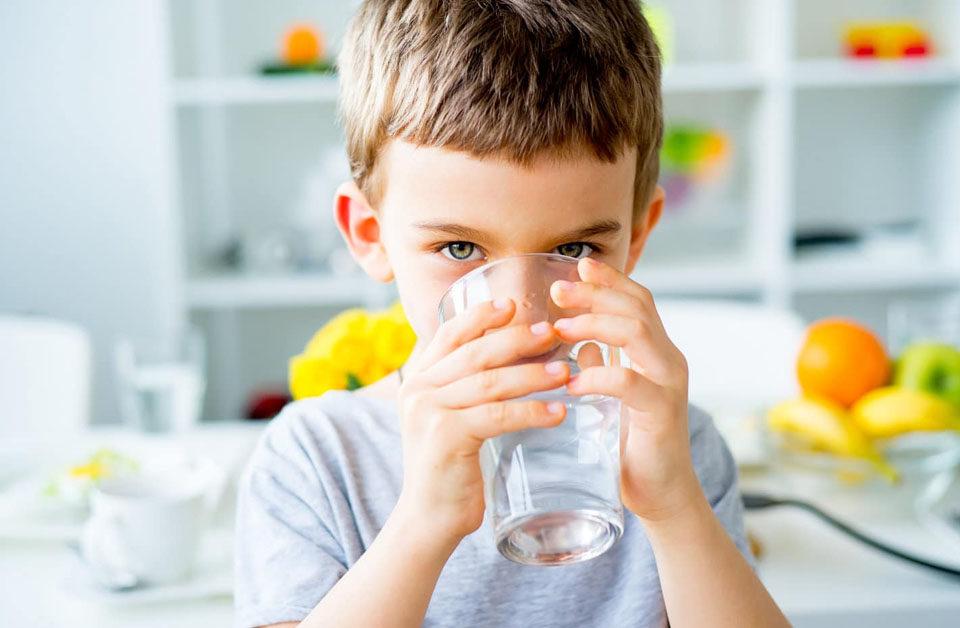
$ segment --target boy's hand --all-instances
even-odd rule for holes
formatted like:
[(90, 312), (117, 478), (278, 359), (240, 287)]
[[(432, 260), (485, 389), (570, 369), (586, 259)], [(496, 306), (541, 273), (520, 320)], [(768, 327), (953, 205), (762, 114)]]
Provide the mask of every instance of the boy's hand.
[(540, 355), (559, 344), (558, 333), (547, 323), (506, 326), (514, 314), (515, 304), (510, 299), (480, 304), (442, 325), (422, 354), (405, 368), (399, 398), (403, 451), (404, 479), (397, 510), (404, 518), (454, 544), (481, 525), (484, 508), (483, 484), (479, 463), (479, 448), (485, 439), (504, 433), (535, 427), (552, 427), (561, 423), (566, 413), (563, 403), (509, 399), (562, 386), (570, 376), (569, 367), (561, 362), (549, 364), (535, 363), (506, 366), (521, 358)]
[(621, 491), (624, 505), (642, 519), (649, 521), (668, 519), (693, 503), (702, 492), (693, 468), (689, 444), (687, 407), (688, 375), (685, 358), (667, 337), (649, 291), (612, 267), (590, 258), (579, 261), (580, 283), (557, 281), (551, 287), (551, 296), (562, 307), (589, 309), (589, 313), (555, 321), (554, 326), (565, 341), (597, 340), (620, 348), (629, 357), (632, 368), (617, 366), (595, 366), (585, 368), (567, 384), (570, 394), (600, 393), (622, 399), (624, 409), (621, 436)]

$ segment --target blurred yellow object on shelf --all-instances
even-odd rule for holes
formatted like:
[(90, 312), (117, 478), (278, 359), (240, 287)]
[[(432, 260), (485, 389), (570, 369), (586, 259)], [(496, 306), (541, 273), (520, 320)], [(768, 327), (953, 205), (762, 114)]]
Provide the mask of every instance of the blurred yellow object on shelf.
[(933, 53), (929, 34), (918, 23), (910, 21), (892, 21), (890, 22), (856, 22), (846, 25), (843, 36), (847, 54), (853, 57), (871, 57), (881, 59), (896, 59), (908, 57), (924, 57)]
[(416, 341), (416, 337), (405, 316), (401, 304), (397, 302), (385, 311), (371, 313), (361, 308), (345, 310), (332, 319), (311, 338), (302, 354), (291, 358), (289, 366), (289, 383), (292, 396), (296, 399), (318, 396), (331, 389), (354, 389), (371, 384), (398, 368), (406, 361)]

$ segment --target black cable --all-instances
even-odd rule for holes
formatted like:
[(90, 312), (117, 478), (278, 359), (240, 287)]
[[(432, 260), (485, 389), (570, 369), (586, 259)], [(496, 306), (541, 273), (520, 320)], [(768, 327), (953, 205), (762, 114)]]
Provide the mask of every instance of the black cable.
[(900, 550), (875, 539), (855, 529), (812, 504), (802, 500), (790, 498), (778, 498), (763, 494), (753, 493), (744, 493), (742, 497), (744, 505), (747, 510), (758, 510), (781, 506), (791, 506), (809, 512), (838, 530), (864, 544), (880, 552), (924, 568), (950, 576), (960, 578), (960, 569), (939, 563), (932, 562)]

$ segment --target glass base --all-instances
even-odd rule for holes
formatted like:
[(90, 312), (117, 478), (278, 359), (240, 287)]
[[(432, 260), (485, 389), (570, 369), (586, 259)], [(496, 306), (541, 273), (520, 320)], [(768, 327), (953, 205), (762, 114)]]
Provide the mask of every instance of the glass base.
[(608, 512), (591, 509), (577, 509), (524, 515), (501, 523), (498, 529), (497, 548), (503, 556), (517, 563), (528, 565), (562, 565), (582, 562), (598, 556), (607, 551), (622, 534), (622, 519)]

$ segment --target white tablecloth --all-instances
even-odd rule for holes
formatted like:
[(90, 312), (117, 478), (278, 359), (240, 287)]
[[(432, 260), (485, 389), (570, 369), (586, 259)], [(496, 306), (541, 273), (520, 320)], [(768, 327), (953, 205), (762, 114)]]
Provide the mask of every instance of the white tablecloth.
[[(844, 537), (804, 512), (786, 509), (749, 514), (748, 527), (763, 545), (764, 553), (759, 564), (759, 574), (796, 626), (821, 628), (867, 626), (882, 628), (897, 626), (931, 627), (960, 625), (960, 581), (941, 577), (889, 559)], [(0, 540), (0, 626), (66, 626), (108, 628), (226, 626), (231, 622), (232, 604), (228, 593), (200, 600), (142, 604), (110, 604), (77, 594), (63, 580), (76, 560), (60, 541)], [(847, 520), (884, 539), (942, 561), (960, 564), (960, 549), (940, 539), (918, 524), (910, 511), (908, 497), (891, 491), (824, 490), (822, 485), (806, 485), (769, 477), (744, 478), (744, 486), (752, 488), (787, 490), (816, 501)], [(182, 441), (213, 457), (235, 475), (239, 471), (264, 424), (222, 423), (205, 425)], [(138, 436), (102, 428), (83, 437), (93, 443), (109, 443)], [(229, 534), (233, 506), (232, 490), (220, 509), (218, 534)]]

